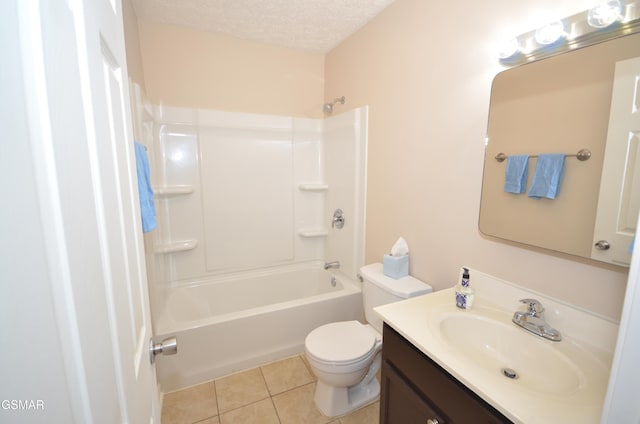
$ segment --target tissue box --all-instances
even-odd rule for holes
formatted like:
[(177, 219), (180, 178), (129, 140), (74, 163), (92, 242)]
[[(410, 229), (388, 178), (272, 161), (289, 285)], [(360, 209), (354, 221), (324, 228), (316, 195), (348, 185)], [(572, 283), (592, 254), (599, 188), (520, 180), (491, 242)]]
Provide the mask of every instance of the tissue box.
[(383, 258), (383, 271), (384, 275), (394, 279), (399, 279), (408, 276), (409, 270), (409, 255), (397, 256), (393, 256), (385, 254)]

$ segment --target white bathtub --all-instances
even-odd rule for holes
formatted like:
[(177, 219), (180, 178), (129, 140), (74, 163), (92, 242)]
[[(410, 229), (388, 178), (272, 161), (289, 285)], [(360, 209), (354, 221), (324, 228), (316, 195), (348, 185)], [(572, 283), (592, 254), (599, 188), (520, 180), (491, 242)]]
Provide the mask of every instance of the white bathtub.
[(250, 273), (169, 289), (165, 309), (160, 315), (155, 326), (156, 339), (174, 335), (178, 337), (178, 355), (157, 357), (157, 375), (162, 391), (166, 392), (193, 385), (241, 370), (250, 368), (304, 351), (304, 339), (311, 330), (322, 324), (343, 320), (362, 319), (363, 315), (360, 283), (351, 280), (339, 272), (324, 271), (318, 266), (302, 268), (297, 267)]

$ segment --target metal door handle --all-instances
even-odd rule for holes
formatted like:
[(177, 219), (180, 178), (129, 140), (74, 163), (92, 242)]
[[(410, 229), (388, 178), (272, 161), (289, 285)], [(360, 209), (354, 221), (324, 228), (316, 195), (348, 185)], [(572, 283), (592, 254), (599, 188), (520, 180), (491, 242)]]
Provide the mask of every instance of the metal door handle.
[(150, 358), (151, 365), (155, 362), (155, 356), (159, 354), (168, 355), (172, 355), (176, 354), (178, 350), (177, 345), (177, 337), (170, 337), (163, 340), (159, 343), (154, 343), (152, 337), (149, 342)]
[(611, 247), (609, 242), (605, 240), (600, 240), (594, 244), (595, 248), (599, 250), (607, 250)]

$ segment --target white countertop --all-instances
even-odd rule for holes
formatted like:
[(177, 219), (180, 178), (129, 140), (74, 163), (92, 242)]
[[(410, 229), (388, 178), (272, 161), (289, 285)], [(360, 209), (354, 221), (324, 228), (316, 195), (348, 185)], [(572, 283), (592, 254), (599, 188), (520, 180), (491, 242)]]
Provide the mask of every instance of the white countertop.
[[(530, 424), (541, 423), (599, 423), (608, 381), (609, 371), (618, 328), (617, 323), (556, 300), (484, 274), (471, 269), (472, 285), (476, 291), (474, 306), (471, 310), (462, 310), (455, 307), (454, 288), (375, 308), (385, 321), (414, 345), (457, 379), (514, 422)], [(475, 316), (490, 316), (492, 320), (499, 320), (501, 325), (510, 325), (527, 334), (531, 339), (523, 339), (526, 343), (542, 343), (546, 345), (529, 346), (551, 349), (563, 358), (572, 358), (565, 364), (572, 369), (580, 369), (575, 389), (549, 388), (537, 390), (523, 378), (519, 380), (510, 380), (502, 375), (499, 371), (480, 364), (480, 360), (470, 360), (469, 354), (462, 354), (460, 350), (444, 340), (438, 328), (442, 316), (454, 316), (467, 313), (469, 318)], [(562, 332), (563, 341), (553, 342), (531, 334), (511, 323), (511, 317), (516, 310), (525, 310), (519, 299), (530, 297), (540, 300), (546, 309), (546, 319), (548, 323)], [(565, 365), (554, 363), (549, 368)]]

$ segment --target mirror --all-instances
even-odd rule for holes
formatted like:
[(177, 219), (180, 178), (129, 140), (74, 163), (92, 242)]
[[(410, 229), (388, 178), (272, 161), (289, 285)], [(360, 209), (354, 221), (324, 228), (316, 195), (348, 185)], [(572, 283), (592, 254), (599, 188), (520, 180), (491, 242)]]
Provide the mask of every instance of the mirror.
[[(506, 70), (496, 76), (492, 85), (479, 224), (480, 231), (485, 235), (587, 258), (624, 265), (623, 261), (616, 262), (592, 255), (594, 232), (609, 123), (611, 101), (616, 63), (631, 58), (640, 56), (640, 33), (618, 38)], [(517, 194), (504, 192), (505, 174), (507, 161), (499, 162), (494, 157), (500, 153), (507, 155), (536, 155), (544, 153), (560, 153), (574, 155), (582, 149), (589, 149), (592, 155), (588, 161), (581, 161), (567, 155), (560, 191), (555, 199), (539, 199), (527, 197), (527, 193)], [(536, 166), (536, 158), (529, 157), (527, 191), (531, 185)], [(602, 187), (604, 191), (620, 191), (620, 187)], [(628, 245), (616, 247), (627, 251)]]

